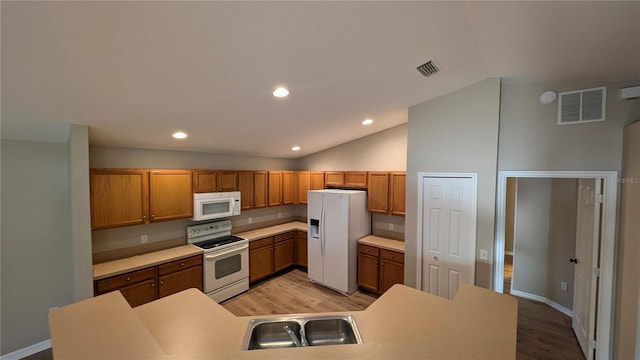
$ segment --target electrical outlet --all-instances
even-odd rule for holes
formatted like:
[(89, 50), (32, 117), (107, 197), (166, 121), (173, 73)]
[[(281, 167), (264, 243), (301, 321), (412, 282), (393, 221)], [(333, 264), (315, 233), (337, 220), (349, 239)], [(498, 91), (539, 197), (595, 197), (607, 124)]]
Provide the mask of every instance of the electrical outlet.
[(568, 292), (568, 286), (566, 282), (561, 282), (561, 290), (566, 292), (567, 290)]
[(280, 218), (282, 217), (282, 213), (280, 212), (278, 212), (277, 217)]
[(484, 249), (480, 249), (480, 259), (483, 260), (488, 260), (488, 251)]
[(389, 223), (388, 226), (388, 230), (394, 230), (394, 225), (393, 223)]
[(142, 234), (144, 235), (141, 235), (140, 239), (141, 243), (147, 243), (148, 239), (148, 235), (146, 234)]
[(253, 221), (252, 217), (248, 217), (247, 222), (248, 224), (252, 224), (253, 222)]

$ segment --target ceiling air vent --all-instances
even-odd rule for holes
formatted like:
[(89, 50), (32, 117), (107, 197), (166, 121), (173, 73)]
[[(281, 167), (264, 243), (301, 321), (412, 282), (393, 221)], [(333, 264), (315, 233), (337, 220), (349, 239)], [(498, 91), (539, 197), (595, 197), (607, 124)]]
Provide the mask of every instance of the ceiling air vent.
[(423, 76), (428, 77), (432, 76), (439, 72), (440, 71), (439, 64), (434, 60), (429, 60), (429, 61), (417, 67), (417, 69)]
[(560, 93), (558, 105), (558, 124), (562, 125), (601, 121), (605, 121), (606, 97), (606, 86), (596, 88)]

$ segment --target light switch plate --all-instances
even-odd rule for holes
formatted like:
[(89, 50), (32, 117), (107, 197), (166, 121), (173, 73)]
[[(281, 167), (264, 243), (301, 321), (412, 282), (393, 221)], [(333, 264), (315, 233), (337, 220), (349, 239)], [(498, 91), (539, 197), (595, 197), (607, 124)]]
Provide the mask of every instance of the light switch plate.
[(483, 260), (488, 260), (488, 251), (484, 249), (480, 249), (480, 259)]

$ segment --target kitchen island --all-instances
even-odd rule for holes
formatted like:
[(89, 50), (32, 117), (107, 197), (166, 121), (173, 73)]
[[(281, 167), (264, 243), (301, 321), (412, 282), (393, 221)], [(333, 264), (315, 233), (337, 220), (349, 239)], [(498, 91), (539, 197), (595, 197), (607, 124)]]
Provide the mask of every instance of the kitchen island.
[(395, 285), (365, 310), (339, 314), (353, 314), (364, 344), (241, 351), (241, 344), (250, 319), (272, 316), (257, 316), (237, 317), (199, 291), (190, 289), (132, 309), (119, 292), (113, 292), (54, 310), (49, 316), (53, 353), (55, 359), (180, 359), (199, 358), (231, 359), (298, 358), (312, 359), (361, 358), (388, 359), (516, 359), (517, 301), (512, 297), (473, 286), (463, 284), (452, 301), (438, 297), (401, 285)]

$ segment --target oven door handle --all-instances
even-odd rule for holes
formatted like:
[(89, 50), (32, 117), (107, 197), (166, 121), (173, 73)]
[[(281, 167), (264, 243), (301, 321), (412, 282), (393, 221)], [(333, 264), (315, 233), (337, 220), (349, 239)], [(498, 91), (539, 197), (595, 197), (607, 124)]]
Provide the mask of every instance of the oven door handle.
[(204, 257), (208, 260), (218, 258), (221, 256), (222, 256), (237, 252), (247, 249), (249, 247), (248, 244), (246, 244), (241, 247), (232, 249), (221, 253), (217, 253), (209, 255), (207, 255)]

